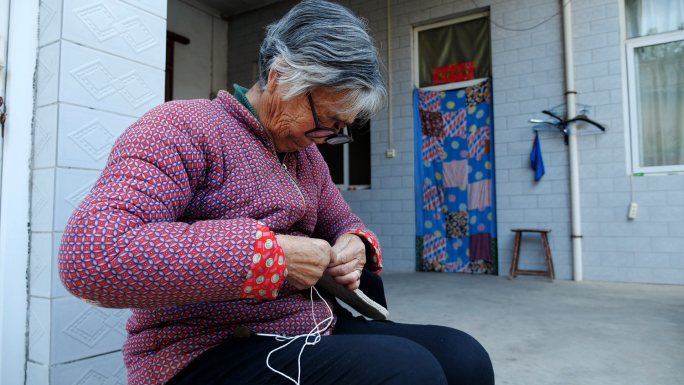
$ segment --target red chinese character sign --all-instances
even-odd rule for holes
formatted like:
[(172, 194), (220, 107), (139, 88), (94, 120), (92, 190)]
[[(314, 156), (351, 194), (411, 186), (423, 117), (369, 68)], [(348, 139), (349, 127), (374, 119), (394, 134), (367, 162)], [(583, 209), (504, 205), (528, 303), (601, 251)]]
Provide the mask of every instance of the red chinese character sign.
[(474, 74), (475, 62), (466, 62), (468, 63), (454, 64), (442, 67), (437, 67), (432, 69), (432, 81), (433, 85), (445, 84), (470, 80), (474, 79)]

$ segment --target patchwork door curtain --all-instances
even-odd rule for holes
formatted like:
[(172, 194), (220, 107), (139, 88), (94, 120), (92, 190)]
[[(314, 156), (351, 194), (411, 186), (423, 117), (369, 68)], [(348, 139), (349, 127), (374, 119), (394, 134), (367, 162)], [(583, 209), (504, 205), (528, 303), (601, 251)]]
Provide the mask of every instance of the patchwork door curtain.
[(414, 94), (414, 117), (416, 153), (416, 197), (417, 229), (416, 254), (417, 268), (428, 271), (497, 274), (497, 258), (494, 171), (494, 160), (492, 150), (492, 126), (493, 122), (490, 79), (475, 86), (446, 92), (416, 90)]

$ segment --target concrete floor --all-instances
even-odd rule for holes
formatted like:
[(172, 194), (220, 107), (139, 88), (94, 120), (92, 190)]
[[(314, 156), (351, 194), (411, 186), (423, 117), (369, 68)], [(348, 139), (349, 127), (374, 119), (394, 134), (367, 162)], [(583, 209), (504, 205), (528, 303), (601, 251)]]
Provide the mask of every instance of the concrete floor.
[(429, 273), (388, 273), (382, 273), (391, 319), (398, 322), (445, 325), (465, 331), (482, 343), (492, 359), (498, 385), (511, 384), (580, 384), (585, 385), (632, 384), (684, 385), (684, 286), (676, 286), (595, 282), (547, 281), (523, 276), (511, 281), (504, 277), (473, 275)]

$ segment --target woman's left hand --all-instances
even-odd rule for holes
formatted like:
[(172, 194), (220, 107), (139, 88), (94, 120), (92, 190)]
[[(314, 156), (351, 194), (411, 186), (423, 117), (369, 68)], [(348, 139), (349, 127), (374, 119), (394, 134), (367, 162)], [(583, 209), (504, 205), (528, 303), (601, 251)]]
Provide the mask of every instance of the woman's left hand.
[(349, 290), (354, 290), (359, 287), (362, 270), (366, 262), (366, 252), (365, 245), (359, 236), (352, 234), (345, 234), (340, 236), (335, 244), (332, 248), (336, 253), (336, 260), (332, 260), (323, 274), (333, 276), (336, 282), (342, 284)]

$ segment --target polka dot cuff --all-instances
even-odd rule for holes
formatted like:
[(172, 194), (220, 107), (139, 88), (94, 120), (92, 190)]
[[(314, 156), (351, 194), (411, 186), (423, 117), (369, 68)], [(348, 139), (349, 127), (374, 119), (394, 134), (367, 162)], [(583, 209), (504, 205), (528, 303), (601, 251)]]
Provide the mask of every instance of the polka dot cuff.
[[(350, 229), (347, 233), (358, 235), (364, 239), (366, 244), (366, 247), (371, 246), (370, 260), (367, 260), (367, 267), (369, 267), (377, 273), (378, 273), (383, 269), (381, 253), (379, 244), (376, 238), (373, 234), (368, 231), (357, 229)], [(368, 252), (367, 257), (368, 259)]]
[(277, 244), (276, 235), (272, 232), (262, 223), (258, 222), (255, 236), (254, 253), (251, 264), (247, 273), (245, 281), (241, 291), (240, 298), (267, 299), (275, 299), (287, 276), (287, 271), (284, 254), (282, 248)]

